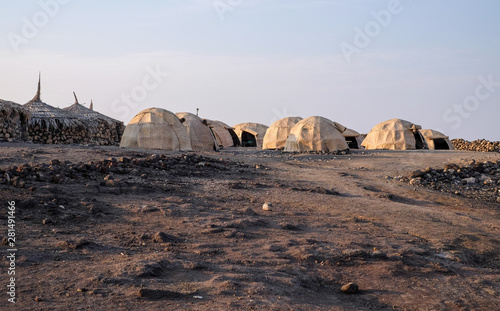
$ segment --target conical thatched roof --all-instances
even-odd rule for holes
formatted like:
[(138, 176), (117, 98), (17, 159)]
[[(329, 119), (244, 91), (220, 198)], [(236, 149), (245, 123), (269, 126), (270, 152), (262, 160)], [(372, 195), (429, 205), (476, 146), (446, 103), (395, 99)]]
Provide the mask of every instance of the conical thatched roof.
[[(79, 118), (90, 123), (94, 123), (100, 120), (104, 120), (111, 125), (113, 124), (122, 123), (122, 122), (114, 119), (105, 115), (87, 108), (79, 103), (76, 94), (73, 92), (75, 99), (75, 103), (68, 107), (62, 109), (73, 114)], [(91, 105), (93, 108), (93, 103)]]
[(61, 125), (64, 127), (85, 127), (86, 124), (81, 121), (75, 116), (69, 112), (63, 110), (49, 105), (41, 101), (41, 85), (40, 78), (39, 76), (38, 88), (37, 92), (34, 98), (23, 106), (30, 114), (30, 118), (28, 122), (30, 126), (35, 125), (42, 125), (43, 120), (48, 128), (57, 128)]

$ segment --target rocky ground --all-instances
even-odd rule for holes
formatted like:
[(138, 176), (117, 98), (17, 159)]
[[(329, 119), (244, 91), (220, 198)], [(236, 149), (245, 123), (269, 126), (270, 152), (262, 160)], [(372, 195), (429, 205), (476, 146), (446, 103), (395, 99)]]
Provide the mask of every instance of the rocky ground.
[[(401, 180), (418, 170), (426, 174), (411, 177), (425, 186), (427, 174), (438, 185), (474, 177), (474, 184), (487, 174), (495, 184), (500, 155), (493, 153), (418, 151), (356, 151), (350, 154), (288, 154), (250, 149), (232, 149), (209, 153), (166, 153), (108, 147), (52, 146), (4, 143), (0, 145), (0, 192), (4, 201), (0, 209), (0, 236), (7, 238), (7, 202), (15, 200), (17, 245), (16, 270), (17, 309), (22, 310), (238, 310), (244, 309), (291, 310), (497, 310), (500, 305), (500, 229), (499, 204), (493, 200), (494, 194), (467, 197), (464, 190), (457, 194), (399, 182), (392, 177), (399, 176)], [(4, 250), (0, 269), (5, 272), (9, 263)], [(4, 273), (0, 278), (7, 285), (8, 276)]]
[(482, 163), (477, 163), (474, 159), (466, 165), (447, 164), (442, 168), (435, 169), (430, 167), (423, 170), (417, 170), (405, 176), (396, 177), (396, 179), (405, 182), (409, 182), (410, 185), (416, 186), (420, 186), (464, 196), (480, 201), (488, 201), (500, 203), (500, 160), (496, 162), (486, 161)]

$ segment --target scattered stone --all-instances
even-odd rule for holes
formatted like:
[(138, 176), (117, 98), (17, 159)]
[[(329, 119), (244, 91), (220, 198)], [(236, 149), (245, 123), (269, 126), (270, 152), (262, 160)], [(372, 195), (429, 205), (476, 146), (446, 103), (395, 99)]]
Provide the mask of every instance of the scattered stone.
[(156, 232), (152, 237), (153, 242), (158, 243), (169, 243), (180, 242), (183, 241), (179, 238), (172, 235), (167, 234), (163, 232)]
[(46, 218), (41, 222), (45, 225), (51, 224), (53, 223), (52, 219), (48, 218)]
[[(498, 202), (498, 185), (500, 185), (500, 161), (495, 163), (490, 161), (482, 162), (471, 161), (464, 165), (450, 164), (446, 164), (443, 169), (426, 168), (424, 172), (419, 170), (410, 173), (396, 180), (407, 183), (415, 187), (422, 187), (463, 196), (475, 199), (493, 202)], [(422, 177), (414, 177), (422, 174)]]
[(137, 266), (135, 273), (137, 277), (155, 277), (160, 275), (163, 271), (163, 269), (159, 263), (155, 262), (145, 261), (140, 261)]
[(37, 302), (40, 302), (44, 300), (40, 297), (38, 296), (37, 296), (33, 299)]
[(262, 209), (265, 211), (272, 211), (272, 203), (268, 202), (266, 202), (265, 204), (264, 202)]
[(358, 293), (359, 289), (359, 287), (356, 283), (352, 282), (349, 283), (341, 287), (341, 291), (346, 294), (354, 294)]

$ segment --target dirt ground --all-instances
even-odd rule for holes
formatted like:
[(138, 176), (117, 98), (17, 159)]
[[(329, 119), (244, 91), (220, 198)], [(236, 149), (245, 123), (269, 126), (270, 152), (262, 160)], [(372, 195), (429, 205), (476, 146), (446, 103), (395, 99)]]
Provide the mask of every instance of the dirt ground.
[[(22, 167), (16, 186), (1, 184), (0, 237), (7, 238), (8, 201), (16, 201), (16, 306), (10, 306), (5, 288), (9, 281), (7, 245), (2, 246), (2, 305), (14, 310), (379, 310), (500, 310), (500, 204), (475, 200), (396, 182), (392, 177), (431, 166), (437, 168), (449, 163), (463, 164), (469, 161), (498, 161), (500, 154), (451, 151), (358, 151), (345, 155), (287, 154), (282, 152), (235, 148), (213, 153), (167, 153), (102, 147), (53, 146), (1, 143), (0, 148), (0, 169), (5, 171), (13, 166)], [(354, 294), (343, 294), (341, 287), (350, 282), (358, 283), (359, 291)], [(265, 202), (273, 203), (270, 212), (262, 209)]]

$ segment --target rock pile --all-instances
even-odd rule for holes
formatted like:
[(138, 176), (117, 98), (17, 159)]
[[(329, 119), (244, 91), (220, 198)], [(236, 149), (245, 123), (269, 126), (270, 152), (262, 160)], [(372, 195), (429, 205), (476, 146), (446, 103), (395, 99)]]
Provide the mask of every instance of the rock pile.
[(89, 129), (89, 142), (95, 145), (119, 145), (125, 128), (123, 122), (111, 118), (98, 112), (93, 110), (93, 101), (90, 105), (92, 109), (87, 108), (79, 103), (76, 95), (74, 92), (75, 102), (73, 105), (62, 109), (71, 113), (84, 123), (88, 125)]
[(119, 146), (125, 127), (122, 122), (110, 123), (105, 120), (98, 120), (96, 126), (90, 129), (90, 143), (97, 145), (114, 145)]
[(414, 186), (424, 187), (480, 200), (500, 203), (500, 159), (496, 162), (487, 161), (482, 163), (478, 163), (473, 160), (467, 165), (461, 166), (454, 164), (448, 164), (442, 169), (428, 168), (424, 170), (417, 170), (405, 176), (396, 177), (396, 179)]
[[(0, 184), (6, 184), (21, 188), (31, 187), (38, 182), (57, 184), (66, 184), (82, 182), (82, 180), (95, 181), (98, 186), (117, 186), (121, 181), (120, 175), (136, 176), (139, 180), (147, 180), (158, 171), (165, 171), (174, 178), (183, 176), (212, 177), (218, 172), (231, 171), (237, 173), (241, 170), (248, 169), (247, 165), (225, 160), (219, 160), (194, 154), (170, 157), (164, 155), (153, 155), (142, 158), (111, 158), (97, 162), (81, 163), (72, 163), (68, 161), (62, 162), (56, 159), (48, 163), (36, 164), (26, 163), (20, 166), (14, 166), (4, 170), (0, 170)], [(168, 180), (168, 176), (162, 175), (162, 181)]]
[(82, 144), (89, 143), (90, 141), (88, 130), (82, 123), (66, 123), (66, 121), (60, 121), (62, 122), (55, 121), (52, 123), (41, 121), (30, 121), (28, 132), (29, 136), (27, 140), (37, 143), (48, 144)]
[(10, 142), (23, 139), (26, 135), (27, 125), (27, 121), (29, 117), (29, 113), (21, 106), (12, 102), (8, 101), (0, 100), (0, 141), (8, 141)]
[(500, 143), (499, 141), (493, 142), (483, 139), (470, 142), (463, 139), (453, 139), (452, 142), (456, 150), (472, 151), (485, 152), (500, 152)]

